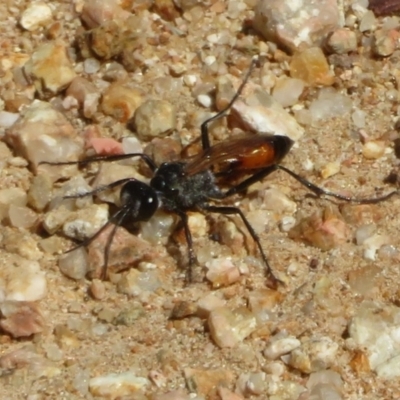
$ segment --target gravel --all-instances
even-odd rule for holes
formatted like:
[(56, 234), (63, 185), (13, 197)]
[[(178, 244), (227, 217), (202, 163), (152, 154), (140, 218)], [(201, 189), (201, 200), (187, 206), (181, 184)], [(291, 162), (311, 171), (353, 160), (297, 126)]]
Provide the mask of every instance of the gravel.
[(399, 197), (376, 204), (348, 204), (316, 198), (283, 171), (272, 174), (225, 204), (240, 206), (258, 234), (272, 269), (282, 283), (276, 291), (265, 286), (264, 267), (251, 237), (238, 218), (190, 212), (188, 216), (199, 266), (193, 271), (194, 283), (186, 283), (187, 243), (178, 219), (160, 210), (149, 221), (116, 230), (108, 256), (108, 280), (100, 280), (107, 244), (114, 233), (111, 225), (85, 247), (63, 254), (104, 226), (120, 205), (119, 190), (95, 190), (120, 179), (133, 178), (149, 183), (150, 169), (136, 158), (116, 162), (53, 166), (45, 162), (76, 161), (91, 156), (146, 152), (158, 163), (179, 159), (182, 148), (187, 157), (198, 153), (200, 124), (228, 104), (246, 74), (254, 56), (259, 58), (239, 99), (234, 104), (228, 117), (210, 123), (211, 143), (226, 141), (237, 134), (287, 135), (296, 142), (282, 163), (311, 181), (343, 196), (375, 197), (390, 191), (398, 184), (400, 17), (388, 14), (400, 10), (399, 0), (369, 0), (340, 0), (291, 2), (278, 0), (125, 0), (27, 1), (1, 3), (0, 126), (0, 384), (2, 399), (39, 399), (232, 400), (400, 399), (399, 279), (400, 239)]

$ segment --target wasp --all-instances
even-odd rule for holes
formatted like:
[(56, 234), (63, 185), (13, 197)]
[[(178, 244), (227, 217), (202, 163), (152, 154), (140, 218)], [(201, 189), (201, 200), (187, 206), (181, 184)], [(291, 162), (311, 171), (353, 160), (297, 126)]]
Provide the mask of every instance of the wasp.
[[(227, 106), (216, 114), (202, 123), (200, 137), (202, 149), (198, 154), (178, 161), (168, 162), (157, 165), (151, 157), (142, 153), (135, 153), (106, 156), (98, 156), (78, 161), (47, 163), (53, 165), (65, 165), (76, 164), (83, 166), (93, 162), (117, 161), (135, 157), (141, 158), (151, 170), (152, 178), (148, 184), (133, 178), (121, 179), (103, 187), (96, 188), (92, 191), (66, 197), (75, 198), (96, 194), (101, 191), (120, 187), (120, 208), (111, 216), (109, 221), (94, 235), (77, 246), (86, 246), (98, 237), (110, 224), (114, 225), (104, 250), (104, 264), (102, 268), (102, 278), (106, 280), (110, 248), (117, 228), (126, 220), (137, 222), (149, 220), (159, 208), (175, 214), (181, 219), (187, 244), (189, 263), (186, 276), (188, 282), (192, 281), (192, 267), (197, 262), (188, 221), (187, 211), (198, 211), (204, 213), (214, 213), (239, 216), (255, 243), (265, 266), (268, 287), (277, 288), (279, 281), (274, 275), (258, 236), (240, 208), (232, 205), (221, 205), (221, 201), (244, 192), (252, 185), (278, 170), (287, 173), (317, 196), (327, 196), (348, 202), (367, 204), (378, 203), (391, 197), (398, 192), (394, 191), (380, 197), (359, 199), (342, 195), (321, 188), (280, 164), (294, 143), (289, 137), (280, 135), (248, 135), (235, 138), (212, 145), (210, 141), (209, 128), (210, 123), (226, 115), (242, 92), (254, 66), (253, 62), (239, 88)], [(236, 179), (238, 175), (243, 177), (238, 183)], [(230, 183), (233, 179), (235, 177), (235, 184)]]

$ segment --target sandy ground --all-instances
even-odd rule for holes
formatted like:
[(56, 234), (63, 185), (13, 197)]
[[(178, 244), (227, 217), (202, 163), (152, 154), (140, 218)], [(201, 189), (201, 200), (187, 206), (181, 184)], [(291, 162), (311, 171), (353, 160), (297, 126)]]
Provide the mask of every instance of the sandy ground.
[[(369, 300), (388, 305), (399, 305), (398, 273), (400, 239), (398, 210), (400, 199), (395, 197), (383, 203), (365, 206), (343, 206), (343, 202), (316, 198), (284, 172), (276, 172), (261, 183), (247, 196), (234, 198), (234, 202), (250, 215), (258, 206), (264, 189), (276, 188), (297, 205), (296, 221), (331, 208), (334, 215), (339, 215), (348, 231), (347, 239), (327, 251), (297, 240), (279, 228), (278, 209), (265, 210), (265, 214), (254, 214), (253, 219), (263, 215), (269, 220), (260, 238), (272, 268), (286, 282), (271, 299), (275, 306), (268, 314), (269, 319), (233, 348), (219, 348), (211, 338), (208, 320), (197, 313), (181, 319), (170, 319), (174, 306), (181, 303), (195, 305), (210, 293), (223, 300), (229, 310), (247, 307), (251, 294), (265, 288), (263, 269), (250, 239), (239, 234), (240, 249), (215, 244), (208, 236), (194, 235), (194, 246), (200, 257), (212, 247), (239, 262), (250, 253), (250, 272), (243, 274), (236, 283), (216, 289), (207, 281), (185, 285), (184, 272), (177, 267), (176, 246), (168, 253), (164, 244), (156, 245), (164, 264), (157, 276), (162, 285), (153, 292), (141, 292), (138, 297), (122, 294), (114, 282), (106, 281), (104, 298), (95, 300), (90, 292), (91, 280), (74, 281), (61, 274), (58, 267), (58, 255), (44, 253), (40, 263), (48, 283), (48, 294), (39, 303), (45, 322), (42, 332), (27, 338), (17, 339), (0, 332), (0, 357), (22, 348), (26, 352), (17, 368), (3, 368), (0, 377), (0, 399), (88, 399), (97, 398), (88, 389), (89, 378), (133, 370), (137, 377), (153, 377), (156, 370), (162, 377), (158, 380), (154, 377), (144, 393), (126, 395), (123, 399), (144, 399), (179, 389), (186, 394), (191, 372), (200, 390), (209, 394), (199, 398), (221, 398), (208, 385), (218, 374), (231, 390), (241, 386), (239, 378), (249, 373), (270, 373), (282, 367), (283, 371), (275, 380), (282, 385), (273, 399), (296, 399), (295, 390), (289, 389), (289, 383), (304, 389), (310, 374), (286, 366), (280, 360), (274, 364), (262, 355), (270, 336), (283, 331), (298, 338), (327, 336), (338, 345), (335, 361), (329, 367), (341, 376), (344, 385), (340, 390), (344, 399), (395, 399), (400, 397), (397, 379), (386, 381), (377, 377), (373, 371), (363, 371), (354, 359), (356, 353), (346, 345), (347, 326), (362, 302)], [(362, 156), (362, 142), (349, 113), (306, 127), (304, 135), (284, 160), (285, 166), (332, 191), (363, 197), (372, 197), (392, 190), (393, 186), (384, 183), (384, 178), (397, 168), (398, 162), (392, 150), (392, 142), (398, 135), (394, 127), (399, 99), (387, 99), (389, 68), (396, 68), (396, 59), (374, 60), (368, 54), (361, 54), (371, 71), (376, 71), (375, 82), (360, 82), (346, 93), (367, 113), (366, 133), (372, 138), (382, 140), (388, 150), (380, 159), (369, 160)], [(28, 56), (44, 38), (41, 33), (24, 31), (16, 22), (27, 2), (9, 3), (1, 8), (1, 42), (20, 47)], [(158, 96), (166, 95), (169, 101), (177, 106), (178, 125), (186, 142), (200, 134), (196, 116), (206, 110), (197, 103), (187, 88), (168, 92), (169, 81), (161, 82)], [(355, 242), (356, 229), (369, 224), (375, 224), (374, 233), (379, 234), (383, 244), (373, 260), (366, 259), (363, 246)], [(71, 44), (79, 24), (68, 17), (77, 15), (69, 2), (51, 2), (56, 10), (53, 17), (65, 25), (61, 37)], [(328, 163), (344, 159), (339, 172), (328, 179), (321, 179), (320, 172)], [(119, 132), (111, 118), (97, 121), (112, 136), (118, 137)], [(155, 91), (151, 71), (140, 83), (144, 91), (154, 95)], [(248, 65), (250, 57), (235, 49), (231, 62)], [(79, 129), (86, 124), (86, 120), (66, 110), (68, 119)], [(193, 29), (189, 40), (202, 39), (203, 29)], [(267, 395), (247, 392), (244, 397), (250, 399), (265, 399)], [(246, 10), (240, 18), (242, 22), (253, 15), (249, 1)], [(29, 232), (37, 243), (43, 238), (43, 230)], [(209, 83), (216, 79), (215, 74), (205, 71), (204, 82)], [(309, 89), (304, 104), (315, 97), (314, 89)], [(62, 238), (62, 251), (70, 246), (70, 242)], [(250, 80), (259, 81), (258, 69)], [(184, 254), (185, 248), (182, 240), (178, 251)], [(208, 217), (209, 226), (216, 225), (211, 222), (220, 219)], [(304, 168), (311, 164), (315, 166), (311, 172)], [(194, 47), (191, 42), (186, 44), (190, 50)], [(366, 96), (365, 85), (371, 88)], [(178, 45), (186, 45), (183, 38)], [(380, 73), (384, 65), (386, 73)]]

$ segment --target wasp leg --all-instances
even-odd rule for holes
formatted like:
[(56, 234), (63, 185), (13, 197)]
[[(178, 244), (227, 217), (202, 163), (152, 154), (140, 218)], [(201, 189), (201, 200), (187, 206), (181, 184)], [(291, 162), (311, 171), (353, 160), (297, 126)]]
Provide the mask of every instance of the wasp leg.
[(104, 252), (104, 263), (102, 268), (101, 277), (102, 281), (107, 279), (107, 273), (109, 258), (110, 251), (113, 239), (119, 226), (121, 226), (123, 221), (130, 212), (131, 210), (129, 205), (125, 205), (119, 210), (113, 214), (108, 223), (113, 222), (114, 226), (109, 236), (108, 237)]
[(327, 196), (336, 198), (343, 201), (361, 204), (373, 204), (381, 202), (386, 200), (399, 193), (398, 189), (381, 196), (370, 198), (362, 198), (347, 196), (332, 192), (317, 186), (289, 169), (283, 166), (279, 165), (275, 165), (275, 169), (279, 169), (285, 172), (291, 176), (304, 186), (314, 193), (318, 196)]
[[(114, 237), (119, 226), (118, 224), (115, 224), (109, 236), (108, 236), (106, 245), (104, 251), (104, 263), (102, 267), (101, 274), (101, 280), (106, 280), (107, 278), (108, 272), (107, 274), (108, 268), (109, 256), (112, 243)], [(121, 218), (121, 223), (123, 219), (124, 218)]]
[(108, 222), (101, 227), (94, 235), (84, 240), (77, 245), (70, 249), (64, 252), (65, 254), (69, 253), (81, 247), (85, 247), (89, 246), (92, 242), (102, 234), (110, 224), (114, 224), (114, 227), (108, 238), (104, 253), (104, 263), (102, 269), (101, 275), (101, 279), (104, 280), (107, 278), (107, 272), (109, 256), (110, 249), (112, 242), (112, 240), (118, 227), (120, 226), (125, 218), (129, 212), (129, 207), (125, 206), (112, 215)]
[(210, 148), (210, 141), (208, 129), (208, 125), (212, 122), (224, 116), (229, 110), (241, 94), (255, 66), (257, 62), (257, 58), (253, 58), (250, 66), (242, 82), (237, 91), (231, 100), (226, 107), (213, 116), (206, 120), (201, 124), (201, 138), (202, 146), (203, 150)]
[(186, 213), (181, 211), (176, 211), (177, 215), (181, 218), (183, 225), (185, 233), (185, 236), (188, 248), (189, 263), (189, 267), (186, 273), (186, 278), (185, 278), (187, 283), (191, 283), (193, 279), (193, 265), (197, 263), (197, 259), (194, 251), (193, 244), (192, 236), (190, 230), (188, 222), (188, 217)]
[(259, 171), (230, 189), (223, 194), (223, 198), (228, 197), (246, 190), (250, 186), (277, 170), (281, 170), (288, 174), (309, 190), (319, 197), (324, 196), (332, 197), (343, 201), (361, 204), (375, 204), (386, 200), (399, 193), (398, 189), (381, 196), (369, 198), (361, 198), (343, 195), (321, 188), (287, 168), (278, 164), (274, 164)]
[(227, 215), (239, 215), (257, 246), (266, 267), (266, 272), (268, 280), (268, 286), (276, 290), (280, 281), (274, 275), (261, 245), (260, 240), (258, 236), (249, 222), (243, 213), (238, 207), (228, 206), (219, 206), (207, 205), (201, 208), (207, 211)]
[(278, 169), (278, 165), (272, 165), (270, 166), (265, 168), (255, 173), (248, 178), (228, 190), (223, 194), (223, 198), (229, 197), (236, 194), (246, 190), (249, 187), (253, 184), (260, 181), (267, 176)]

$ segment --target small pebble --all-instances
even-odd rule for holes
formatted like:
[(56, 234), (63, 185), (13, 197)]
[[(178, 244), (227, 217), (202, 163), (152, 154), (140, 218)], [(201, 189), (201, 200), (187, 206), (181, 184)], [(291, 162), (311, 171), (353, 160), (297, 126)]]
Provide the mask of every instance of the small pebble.
[[(44, 298), (47, 293), (47, 281), (44, 273), (40, 268), (40, 264), (36, 261), (29, 260), (19, 255), (6, 252), (5, 250), (0, 250), (0, 302), (4, 300), (27, 301), (36, 301)], [(17, 246), (21, 246), (21, 241), (13, 243)]]
[(287, 77), (285, 77), (277, 80), (272, 93), (273, 98), (284, 107), (289, 107), (295, 105), (298, 101), (305, 87), (305, 82), (299, 79), (295, 79)]
[(44, 346), (45, 353), (46, 351), (46, 356), (49, 360), (54, 361), (61, 361), (63, 358), (63, 353), (59, 346), (57, 344), (53, 343), (49, 343)]
[(359, 29), (360, 32), (373, 31), (376, 27), (376, 22), (377, 24), (376, 18), (373, 12), (369, 10), (367, 11), (366, 11), (362, 18), (360, 22)]
[(166, 376), (161, 372), (157, 370), (153, 370), (149, 372), (149, 379), (159, 388), (166, 386), (167, 380)]
[(12, 146), (16, 153), (29, 161), (32, 168), (35, 173), (40, 171), (47, 174), (50, 179), (56, 179), (62, 177), (66, 178), (76, 173), (77, 169), (76, 165), (71, 165), (59, 167), (39, 164), (44, 161), (49, 162), (56, 162), (60, 161), (78, 159), (82, 153), (83, 147), (83, 142), (78, 133), (63, 114), (55, 109), (51, 104), (43, 101), (34, 101), (30, 106), (24, 109), (20, 119), (7, 131), (5, 139)]
[(61, 272), (66, 276), (70, 278), (75, 280), (79, 280), (84, 279), (88, 271), (87, 251), (83, 247), (79, 247), (79, 248), (59, 257), (59, 267)]
[(49, 5), (43, 2), (34, 2), (29, 5), (23, 12), (20, 19), (20, 23), (23, 28), (29, 31), (34, 31), (43, 26), (47, 25), (51, 22), (52, 18), (52, 10)]
[(373, 52), (378, 56), (383, 57), (387, 57), (393, 54), (397, 47), (398, 42), (400, 37), (397, 30), (392, 30), (388, 32), (379, 30), (374, 33)]
[(106, 115), (110, 115), (120, 122), (127, 122), (132, 117), (143, 101), (142, 94), (138, 89), (129, 88), (125, 83), (116, 82), (109, 87), (103, 94), (101, 104), (102, 110)]
[(206, 108), (207, 108), (211, 107), (212, 103), (212, 100), (210, 96), (206, 94), (199, 94), (197, 97), (197, 102), (198, 100), (199, 104)]
[(250, 309), (255, 315), (259, 323), (263, 323), (269, 320), (271, 313), (275, 306), (281, 302), (283, 298), (282, 294), (277, 291), (266, 288), (262, 288), (251, 291), (248, 296), (248, 305)]
[(186, 384), (190, 392), (195, 392), (202, 396), (207, 396), (211, 394), (218, 386), (229, 386), (233, 380), (233, 375), (231, 371), (226, 367), (225, 368), (217, 369), (209, 368), (205, 369), (201, 369), (185, 368), (184, 373)]
[(196, 84), (197, 80), (198, 79), (196, 75), (192, 75), (188, 74), (189, 75), (184, 75), (183, 80), (184, 82), (188, 87), (192, 87)]
[(195, 314), (197, 310), (197, 306), (194, 302), (182, 301), (178, 301), (174, 306), (171, 312), (170, 318), (173, 319), (181, 319)]
[(247, 382), (246, 383), (246, 392), (250, 394), (257, 395), (262, 395), (266, 390), (266, 384), (267, 386), (266, 378), (266, 374), (263, 372), (254, 372), (249, 374), (249, 377)]
[(322, 45), (325, 37), (334, 29), (340, 26), (340, 10), (337, 2), (328, 0), (308, 1), (289, 3), (283, 7), (281, 0), (261, 0), (256, 2), (253, 24), (254, 28), (262, 34), (264, 38), (294, 52), (305, 47), (316, 46)]
[(326, 164), (321, 170), (320, 172), (323, 179), (326, 179), (340, 172), (340, 162), (336, 161), (335, 162), (331, 162)]
[[(3, 227), (2, 232), (3, 235), (2, 240), (2, 245), (3, 249), (10, 253), (18, 255), (30, 261), (37, 261), (41, 259), (43, 255), (41, 251), (37, 248), (37, 242), (35, 238), (23, 229), (16, 229), (9, 227)], [(22, 264), (24, 262), (21, 260)]]
[(136, 324), (138, 319), (144, 316), (145, 316), (146, 313), (142, 306), (138, 304), (132, 304), (131, 307), (120, 312), (115, 318), (113, 322), (116, 325), (133, 326)]
[(322, 400), (328, 399), (335, 400), (343, 400), (343, 382), (341, 376), (337, 372), (330, 370), (325, 370), (312, 373), (307, 383), (307, 387), (309, 390), (309, 399)]
[(347, 113), (351, 111), (353, 104), (351, 98), (347, 96), (337, 92), (331, 88), (325, 88), (320, 90), (319, 94), (317, 99), (311, 102), (309, 109), (313, 123), (330, 118), (342, 116)]
[(263, 207), (268, 210), (273, 211), (275, 215), (284, 215), (286, 216), (294, 214), (297, 210), (297, 203), (292, 200), (284, 193), (280, 190), (276, 188), (267, 188), (263, 193)]
[(369, 141), (364, 144), (362, 149), (362, 153), (365, 158), (370, 159), (377, 159), (381, 157), (385, 154), (385, 143), (386, 142), (377, 140), (375, 141)]
[(231, 391), (226, 388), (219, 386), (218, 389), (218, 393), (221, 399), (222, 400), (244, 400), (244, 397), (243, 397), (238, 394)]
[(296, 224), (296, 220), (294, 217), (290, 216), (286, 216), (281, 219), (279, 226), (282, 232), (288, 232), (294, 228)]
[(333, 282), (330, 276), (323, 276), (317, 280), (313, 288), (315, 305), (316, 304), (331, 316), (338, 316), (344, 313), (341, 299), (336, 296), (332, 295)]
[[(273, 134), (287, 136), (296, 141), (304, 134), (304, 130), (290, 114), (270, 95), (261, 88), (249, 83), (247, 85), (249, 94), (246, 97), (246, 101), (239, 99), (233, 104), (232, 108), (243, 126), (252, 131), (262, 134)], [(219, 110), (226, 106), (232, 98), (234, 92), (230, 77), (224, 76), (218, 80), (216, 104)]]
[(89, 207), (70, 213), (67, 219), (63, 224), (62, 231), (64, 235), (72, 239), (82, 241), (91, 237), (97, 233), (109, 220), (108, 206), (104, 204), (91, 204)]
[(344, 385), (341, 377), (339, 373), (335, 371), (329, 369), (321, 371), (317, 372), (310, 373), (309, 379), (307, 383), (307, 388), (312, 389), (318, 385), (325, 384), (335, 387), (339, 390), (342, 390)]
[(313, 47), (302, 51), (294, 55), (290, 63), (290, 74), (292, 78), (300, 79), (310, 85), (318, 85), (329, 86), (334, 83), (334, 76), (329, 67), (329, 65), (322, 50), (318, 47)]
[(89, 382), (89, 391), (94, 396), (104, 397), (113, 400), (127, 396), (131, 396), (136, 393), (144, 391), (146, 387), (150, 384), (149, 380), (145, 378), (136, 376), (134, 372), (129, 371), (117, 374), (110, 374), (91, 378)]
[(12, 166), (21, 168), (24, 167), (28, 167), (29, 164), (27, 160), (22, 157), (13, 157), (8, 160), (9, 165)]
[(169, 65), (169, 69), (172, 76), (177, 77), (182, 76), (187, 71), (187, 67), (185, 64), (181, 63), (175, 63), (171, 65)]
[(363, 254), (363, 258), (367, 260), (375, 261), (376, 259), (376, 254), (377, 252), (382, 246), (387, 245), (390, 243), (390, 237), (386, 235), (373, 234), (373, 235), (366, 239), (363, 243), (364, 250)]
[(209, 316), (210, 312), (214, 310), (225, 306), (226, 302), (222, 299), (218, 297), (213, 293), (210, 293), (205, 296), (199, 299), (197, 305), (198, 309), (197, 310), (197, 314), (202, 318), (206, 318)]
[(157, 271), (152, 271), (152, 270), (141, 272), (135, 269), (130, 269), (121, 279), (118, 283), (117, 287), (119, 292), (132, 296), (138, 296), (144, 292), (153, 292), (159, 288), (160, 284)]
[(24, 66), (24, 70), (27, 76), (32, 79), (39, 94), (42, 95), (47, 91), (53, 94), (58, 93), (66, 88), (72, 81), (76, 75), (71, 62), (68, 56), (66, 45), (61, 42), (51, 42), (40, 45), (33, 54), (28, 62)]
[(374, 224), (369, 224), (365, 225), (362, 225), (358, 228), (357, 229), (355, 235), (357, 245), (361, 245), (376, 232), (376, 225)]
[(267, 373), (277, 377), (280, 377), (285, 373), (286, 369), (285, 365), (280, 361), (272, 361), (265, 365), (264, 371), (267, 372)]
[(53, 255), (58, 254), (64, 243), (62, 238), (58, 236), (49, 236), (48, 238), (42, 239), (38, 242), (38, 245), (39, 249), (46, 253), (51, 254)]
[(337, 54), (343, 54), (358, 50), (357, 49), (357, 36), (355, 32), (347, 28), (339, 28), (333, 32), (329, 37), (327, 44), (329, 50)]
[(289, 232), (289, 236), (293, 239), (302, 240), (325, 251), (333, 249), (344, 243), (348, 240), (350, 233), (349, 227), (347, 225), (342, 219), (337, 210), (327, 207), (322, 214), (320, 213), (316, 213), (308, 217), (302, 218)]
[(366, 117), (366, 113), (362, 110), (356, 109), (352, 114), (352, 120), (355, 126), (359, 129), (364, 129), (366, 125), (366, 120), (365, 122)]
[(218, 258), (206, 263), (207, 272), (205, 277), (212, 283), (213, 287), (228, 286), (236, 282), (240, 279), (240, 271), (238, 267), (234, 265), (230, 259)]
[(103, 281), (102, 281), (98, 279), (93, 279), (90, 285), (90, 292), (93, 298), (97, 300), (101, 300), (105, 297), (106, 293), (106, 289), (104, 284)]
[(175, 139), (171, 137), (165, 137), (161, 138), (154, 138), (146, 147), (144, 151), (147, 155), (151, 156), (154, 161), (158, 166), (164, 162), (176, 161), (181, 158), (182, 146), (180, 142)]
[(33, 346), (28, 344), (11, 351), (5, 351), (0, 357), (0, 367), (9, 370), (14, 370), (34, 364), (40, 364), (43, 362), (43, 358), (38, 354), (34, 351)]
[(317, 372), (315, 371), (325, 370), (329, 368), (335, 363), (339, 346), (328, 337), (321, 337), (323, 338), (306, 341), (304, 342), (290, 353), (289, 361), (288, 362), (290, 366), (304, 373)]
[[(116, 311), (115, 311), (111, 309), (106, 306), (104, 306), (97, 314), (98, 319), (103, 322), (110, 323), (115, 319), (116, 315)], [(103, 324), (97, 324), (99, 325), (98, 328)], [(98, 329), (96, 328), (96, 330), (100, 330)]]
[(90, 138), (88, 141), (88, 146), (91, 146), (98, 155), (116, 155), (124, 153), (122, 147), (121, 143), (111, 138)]
[(230, 310), (226, 307), (221, 307), (210, 312), (208, 319), (208, 325), (211, 336), (215, 342), (220, 348), (233, 347), (237, 346), (240, 343), (255, 330), (257, 325), (255, 316), (248, 310), (244, 308), (237, 309), (233, 311)]
[(380, 273), (380, 268), (374, 265), (367, 265), (367, 266), (356, 269), (349, 272), (348, 280), (350, 288), (355, 294), (363, 296), (368, 296), (372, 291), (374, 289), (376, 276)]
[(5, 128), (9, 128), (17, 121), (20, 116), (18, 113), (11, 112), (5, 111), (0, 111), (0, 127)]
[(17, 301), (5, 301), (0, 303), (0, 315), (1, 313), (0, 326), (7, 333), (16, 338), (23, 337), (27, 337), (43, 331), (45, 323), (44, 317), (43, 317), (36, 303)]
[(140, 141), (136, 137), (130, 136), (132, 137), (124, 137), (122, 140), (122, 147), (123, 153), (127, 154), (132, 153), (143, 153), (143, 148)]
[(155, 12), (161, 16), (164, 20), (168, 21), (172, 21), (179, 17), (180, 14), (173, 0), (154, 0), (154, 12)]
[(101, 25), (106, 21), (115, 20), (121, 20), (125, 19), (129, 17), (130, 13), (122, 8), (117, 0), (85, 0), (83, 3), (82, 13), (81, 17), (86, 24), (91, 28)]
[(297, 338), (292, 336), (282, 337), (277, 336), (276, 338), (271, 338), (270, 342), (267, 345), (263, 353), (268, 359), (273, 360), (285, 354), (289, 353), (301, 345), (301, 342)]
[(189, 395), (187, 394), (185, 390), (181, 389), (170, 391), (169, 391), (163, 394), (155, 394), (152, 399), (153, 400), (192, 400), (193, 398)]
[(13, 205), (21, 207), (25, 206), (27, 202), (27, 197), (26, 192), (22, 189), (15, 187), (17, 188), (8, 188), (0, 189), (0, 203), (9, 206)]
[(176, 107), (166, 100), (148, 100), (138, 107), (133, 118), (133, 124), (139, 139), (148, 140), (154, 137), (158, 137), (165, 136), (175, 129), (177, 124)]
[(97, 110), (98, 105), (100, 98), (101, 93), (93, 83), (82, 77), (79, 76), (73, 79), (66, 92), (67, 96), (71, 96), (78, 101), (79, 106), (83, 108), (84, 117), (89, 118), (93, 116)]
[(105, 67), (104, 75), (103, 76), (104, 80), (112, 82), (121, 81), (126, 81), (128, 77), (128, 72), (123, 65), (117, 62), (113, 61), (112, 61), (102, 66)]
[(87, 397), (88, 395), (89, 387), (90, 371), (87, 369), (82, 369), (78, 368), (74, 379), (72, 383), (75, 390), (82, 396)]
[(96, 59), (94, 58), (84, 59), (84, 69), (87, 74), (93, 74), (97, 72), (100, 68), (100, 62)]
[[(133, 165), (129, 165), (129, 160), (122, 164), (116, 163), (102, 163), (99, 168), (98, 174), (92, 183), (92, 187), (95, 188), (105, 186), (118, 180), (128, 178), (135, 178), (143, 181), (143, 177), (139, 174), (136, 169)], [(96, 197), (104, 203), (114, 203), (115, 205), (120, 204), (120, 198), (118, 190), (106, 190), (100, 192), (96, 194)]]
[(8, 215), (11, 225), (17, 228), (22, 228), (27, 229), (32, 228), (35, 224), (38, 218), (37, 214), (29, 208), (22, 206), (18, 206), (11, 204), (9, 208), (9, 212)]
[(61, 206), (50, 211), (45, 214), (43, 220), (43, 227), (49, 234), (53, 234), (59, 230), (68, 219), (71, 215), (71, 211), (67, 210), (65, 207)]
[(157, 244), (159, 243), (166, 244), (175, 227), (175, 220), (174, 216), (159, 209), (152, 218), (147, 221), (140, 223), (141, 229), (141, 237), (145, 240), (151, 243)]
[(82, 345), (81, 344), (80, 340), (78, 339), (76, 335), (70, 328), (65, 325), (56, 325), (54, 329), (54, 331), (55, 337), (58, 343), (61, 347), (62, 348), (77, 348)]

